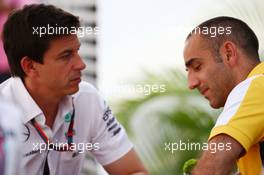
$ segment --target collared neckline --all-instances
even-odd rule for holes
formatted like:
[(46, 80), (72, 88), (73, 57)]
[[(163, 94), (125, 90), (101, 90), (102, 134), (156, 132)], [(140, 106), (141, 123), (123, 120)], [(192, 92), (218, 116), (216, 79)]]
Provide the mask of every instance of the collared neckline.
[(253, 70), (252, 69), (248, 76), (247, 78), (251, 77), (255, 75), (264, 74), (264, 62), (259, 63)]
[[(23, 113), (22, 122), (25, 124), (29, 122), (32, 119), (44, 114), (43, 112), (31, 96), (25, 86), (20, 77), (13, 77), (12, 79), (13, 83), (12, 92), (13, 90), (14, 97), (18, 104), (20, 106)], [(60, 103), (54, 123), (54, 124), (58, 122), (59, 121), (64, 121), (64, 116), (69, 112), (73, 110), (72, 105), (72, 95), (68, 95), (64, 97)], [(55, 124), (53, 127), (54, 128)]]
[(23, 114), (22, 121), (25, 124), (31, 120), (39, 115), (43, 114), (42, 110), (39, 107), (30, 95), (20, 77), (13, 77), (12, 80), (13, 87), (12, 88), (13, 94), (15, 94), (14, 97), (18, 104), (21, 108)]
[(65, 121), (65, 116), (69, 113), (71, 113), (72, 115), (73, 109), (72, 103), (74, 103), (73, 101), (73, 97), (70, 95), (68, 95), (64, 97), (60, 103), (59, 106), (55, 120), (53, 126), (53, 130), (56, 134), (56, 132)]

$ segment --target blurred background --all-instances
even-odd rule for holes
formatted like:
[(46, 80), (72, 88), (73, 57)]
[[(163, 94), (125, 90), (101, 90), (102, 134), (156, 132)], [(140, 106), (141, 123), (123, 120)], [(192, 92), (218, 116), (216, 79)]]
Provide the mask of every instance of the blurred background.
[[(158, 175), (162, 174), (169, 175), (182, 174), (182, 166), (185, 161), (199, 156), (201, 150), (178, 150), (173, 152), (165, 147), (167, 143), (180, 143), (180, 141), (188, 143), (205, 143), (216, 118), (221, 110), (212, 110), (207, 101), (201, 97), (197, 91), (191, 91), (187, 89), (186, 73), (182, 54), (185, 38), (192, 29), (200, 23), (208, 19), (218, 16), (230, 16), (238, 18), (246, 22), (255, 32), (259, 39), (260, 45), (260, 54), (263, 59), (264, 49), (264, 36), (263, 32), (264, 24), (264, 0), (224, 0), (220, 1), (212, 0), (158, 0), (60, 0), (1, 0), (1, 6), (0, 24), (1, 29), (6, 16), (12, 9), (20, 7), (24, 4), (41, 2), (53, 4), (80, 16), (83, 26), (91, 27), (97, 31), (79, 38), (82, 44), (80, 52), (87, 65), (84, 75), (84, 79), (95, 85), (106, 99), (119, 120), (126, 129), (135, 146), (135, 148), (151, 175)], [(87, 161), (83, 169), (83, 174), (96, 175), (102, 175), (106, 174), (91, 156), (87, 154)], [(1, 82), (8, 77), (8, 68), (3, 51), (0, 47), (0, 66)]]

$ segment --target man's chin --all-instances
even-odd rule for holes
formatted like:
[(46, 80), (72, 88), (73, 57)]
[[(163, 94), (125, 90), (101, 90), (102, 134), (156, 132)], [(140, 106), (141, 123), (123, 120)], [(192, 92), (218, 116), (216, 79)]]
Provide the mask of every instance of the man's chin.
[(210, 101), (209, 99), (210, 106), (215, 109), (219, 109), (219, 108), (223, 107), (223, 105), (219, 103), (213, 102), (215, 101)]
[(78, 92), (79, 90), (79, 86), (75, 86), (77, 87), (72, 88), (68, 91), (68, 95), (72, 95)]

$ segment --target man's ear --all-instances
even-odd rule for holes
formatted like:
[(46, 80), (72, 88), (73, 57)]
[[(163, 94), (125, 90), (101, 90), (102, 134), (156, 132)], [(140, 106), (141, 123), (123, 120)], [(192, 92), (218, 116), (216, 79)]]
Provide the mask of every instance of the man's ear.
[(220, 53), (222, 57), (224, 63), (232, 67), (237, 64), (238, 58), (237, 47), (233, 42), (229, 41), (225, 41), (220, 48)]
[(35, 76), (37, 75), (36, 66), (36, 62), (28, 57), (29, 56), (25, 56), (21, 59), (20, 63), (23, 70), (26, 75), (26, 76), (30, 77)]

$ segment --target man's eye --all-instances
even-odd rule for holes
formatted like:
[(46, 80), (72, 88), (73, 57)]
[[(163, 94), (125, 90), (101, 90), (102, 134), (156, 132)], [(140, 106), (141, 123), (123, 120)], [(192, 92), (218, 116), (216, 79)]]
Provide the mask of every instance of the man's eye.
[(61, 56), (61, 58), (65, 58), (66, 59), (70, 58), (72, 54), (68, 53), (69, 54), (65, 54)]
[(193, 67), (194, 71), (199, 71), (201, 69), (201, 65), (199, 65), (201, 64), (197, 65)]

